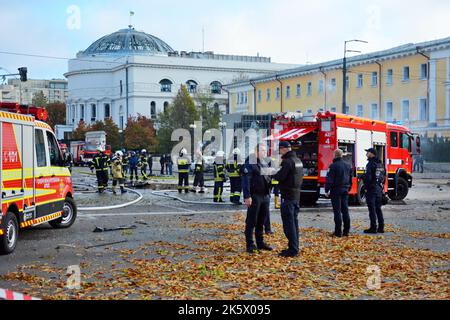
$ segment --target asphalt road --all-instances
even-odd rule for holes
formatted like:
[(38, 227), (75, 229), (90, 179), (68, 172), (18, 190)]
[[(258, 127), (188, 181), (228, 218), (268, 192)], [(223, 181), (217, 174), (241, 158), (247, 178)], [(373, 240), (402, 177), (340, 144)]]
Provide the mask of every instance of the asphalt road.
[[(216, 239), (221, 234), (212, 229), (186, 228), (186, 223), (233, 223), (233, 215), (238, 212), (245, 213), (245, 208), (241, 206), (212, 204), (211, 187), (204, 196), (196, 194), (182, 194), (180, 198), (190, 201), (199, 201), (195, 204), (189, 204), (157, 195), (151, 190), (138, 190), (143, 193), (144, 199), (139, 203), (124, 209), (102, 210), (91, 212), (79, 212), (77, 222), (68, 230), (54, 230), (47, 224), (22, 231), (16, 251), (9, 256), (0, 256), (0, 276), (16, 271), (31, 265), (44, 265), (64, 269), (72, 265), (84, 266), (83, 272), (89, 273), (100, 267), (106, 267), (120, 260), (120, 251), (138, 248), (146, 243), (162, 242), (176, 244), (191, 244), (198, 240)], [(387, 232), (386, 237), (401, 234), (403, 242), (414, 248), (425, 248), (435, 251), (448, 253), (450, 248), (450, 239), (446, 237), (437, 237), (436, 234), (450, 234), (450, 183), (448, 179), (415, 179), (414, 185), (404, 202), (392, 203), (384, 207), (385, 221), (394, 232)], [(123, 203), (135, 199), (136, 195), (130, 193), (116, 196), (109, 192), (102, 195), (90, 192), (89, 185), (95, 183), (95, 178), (78, 172), (74, 173), (74, 182), (78, 185), (77, 189), (89, 192), (75, 194), (78, 207), (105, 206)], [(331, 231), (334, 227), (330, 203), (326, 200), (321, 200), (315, 208), (302, 208), (300, 215), (301, 228), (318, 228)], [(351, 207), (353, 233), (360, 233), (368, 224), (368, 215), (366, 207)], [(23, 288), (20, 281), (0, 280), (0, 288), (11, 289), (19, 291)], [(96, 227), (111, 228), (131, 225), (135, 229), (98, 233), (93, 232)], [(273, 222), (281, 222), (279, 210), (272, 210), (271, 217)], [(413, 233), (424, 233), (419, 241)], [(167, 192), (165, 195), (178, 196), (177, 192)], [(162, 184), (173, 184), (174, 180), (166, 180)], [(223, 198), (227, 200), (227, 190)]]

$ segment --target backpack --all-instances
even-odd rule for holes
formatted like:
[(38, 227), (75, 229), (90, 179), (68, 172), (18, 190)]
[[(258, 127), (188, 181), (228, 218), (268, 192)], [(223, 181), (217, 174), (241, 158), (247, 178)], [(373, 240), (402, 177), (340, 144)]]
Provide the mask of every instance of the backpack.
[(377, 163), (376, 171), (375, 172), (376, 184), (384, 189), (384, 187), (386, 180), (386, 170), (384, 165), (381, 161)]

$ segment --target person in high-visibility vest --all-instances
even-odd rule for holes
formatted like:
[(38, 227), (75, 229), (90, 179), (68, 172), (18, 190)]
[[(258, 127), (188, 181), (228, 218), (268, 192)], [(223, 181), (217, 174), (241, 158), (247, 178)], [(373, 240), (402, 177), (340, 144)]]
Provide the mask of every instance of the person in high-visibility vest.
[(274, 197), (274, 201), (275, 209), (280, 209), (279, 194), (279, 182), (276, 180), (272, 180), (272, 184)]
[(124, 178), (125, 178), (128, 172), (129, 166), (130, 154), (123, 149), (122, 152), (123, 155), (122, 160), (122, 167)]
[(178, 175), (179, 179), (178, 184), (178, 190), (181, 194), (184, 189), (185, 193), (189, 193), (189, 180), (190, 160), (187, 151), (184, 147), (179, 153), (179, 157), (177, 161), (178, 171)]
[(242, 184), (241, 173), (242, 163), (240, 157), (240, 151), (237, 147), (233, 151), (233, 158), (228, 160), (226, 166), (227, 173), (230, 180), (230, 201), (237, 205), (242, 205), (242, 202), (240, 202), (240, 198), (242, 190)]
[(214, 164), (214, 202), (224, 202), (222, 198), (223, 189), (224, 183), (226, 179), (225, 172), (224, 157), (225, 155), (223, 151), (218, 151), (216, 155), (215, 161)]
[(98, 192), (103, 194), (108, 185), (108, 172), (111, 165), (110, 158), (109, 156), (105, 154), (105, 150), (102, 146), (98, 146), (97, 149), (98, 152), (91, 161), (89, 166), (92, 172), (93, 172), (95, 168), (96, 173), (98, 186)]
[(197, 192), (197, 187), (201, 188), (200, 189), (199, 193), (203, 194), (204, 192), (205, 194), (204, 185), (204, 160), (202, 155), (201, 152), (197, 152), (196, 155), (196, 159), (194, 171), (194, 179), (193, 188), (190, 190), (195, 193)]
[(118, 183), (122, 194), (126, 193), (125, 186), (125, 175), (123, 169), (123, 164), (122, 160), (123, 152), (118, 150), (112, 160), (112, 175), (113, 179), (112, 188), (113, 194), (116, 194), (116, 192), (117, 185)]
[(147, 153), (146, 149), (143, 149), (140, 156), (138, 166), (140, 169), (143, 182), (144, 181), (148, 179), (147, 172), (148, 160)]

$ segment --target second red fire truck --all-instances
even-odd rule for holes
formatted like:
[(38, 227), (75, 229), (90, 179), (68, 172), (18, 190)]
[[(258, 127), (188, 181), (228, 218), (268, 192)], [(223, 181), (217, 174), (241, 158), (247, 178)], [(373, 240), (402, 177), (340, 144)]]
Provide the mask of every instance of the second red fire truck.
[(348, 115), (331, 112), (321, 112), (316, 115), (304, 116), (301, 112), (283, 114), (275, 116), (272, 129), (274, 133), (269, 138), (272, 142), (272, 148), (275, 147), (275, 140), (281, 140), (290, 141), (304, 165), (304, 176), (301, 194), (301, 204), (310, 205), (315, 204), (319, 198), (325, 195), (324, 188), (328, 169), (333, 160), (333, 151), (338, 148), (344, 150), (344, 159), (353, 167), (353, 186), (350, 195), (354, 203), (362, 204), (365, 198), (362, 178), (367, 162), (366, 149), (373, 147), (377, 150), (379, 159), (386, 165), (387, 175), (387, 182), (385, 186), (385, 191), (391, 200), (403, 200), (407, 195), (409, 190), (412, 186), (412, 158), (413, 152), (420, 152), (420, 139), (404, 126)]

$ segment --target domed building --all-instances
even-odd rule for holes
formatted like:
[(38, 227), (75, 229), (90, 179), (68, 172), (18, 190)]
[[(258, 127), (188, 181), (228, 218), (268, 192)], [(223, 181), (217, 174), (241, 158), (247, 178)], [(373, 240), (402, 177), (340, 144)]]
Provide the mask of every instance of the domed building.
[(210, 93), (214, 100), (212, 107), (218, 107), (227, 113), (227, 107), (230, 103), (222, 85), (237, 79), (255, 77), (294, 67), (294, 65), (272, 63), (270, 58), (255, 56), (224, 55), (211, 52), (195, 52), (177, 51), (164, 41), (155, 36), (136, 30), (131, 26), (105, 36), (92, 43), (87, 49), (78, 53), (76, 58), (69, 60), (67, 73), (69, 97), (66, 102), (67, 126), (59, 126), (57, 130), (58, 138), (64, 138), (64, 132), (72, 132), (81, 120), (88, 124), (111, 117), (122, 130), (126, 125), (127, 117), (141, 115), (155, 119), (172, 101), (181, 86), (185, 85), (193, 96), (196, 92)]

